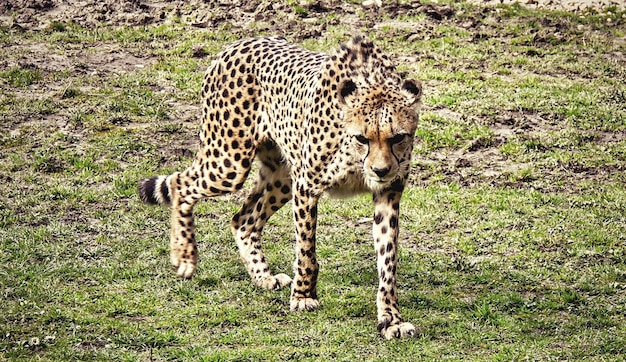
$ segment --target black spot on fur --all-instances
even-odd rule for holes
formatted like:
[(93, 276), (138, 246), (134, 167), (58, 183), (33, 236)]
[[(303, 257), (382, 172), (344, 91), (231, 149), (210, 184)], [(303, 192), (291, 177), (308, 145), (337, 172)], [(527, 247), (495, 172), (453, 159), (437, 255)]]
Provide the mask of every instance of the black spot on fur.
[(378, 332), (382, 332), (382, 331), (387, 329), (390, 325), (392, 320), (386, 319), (385, 320), (379, 323), (377, 327)]
[(345, 98), (351, 95), (355, 92), (356, 88), (356, 84), (351, 80), (347, 80), (341, 85), (340, 94), (342, 98)]
[(165, 180), (161, 183), (160, 188), (160, 190), (162, 198), (164, 202), (169, 204), (171, 201), (169, 190), (166, 180)]
[(392, 216), (390, 219), (389, 224), (390, 227), (395, 229), (398, 225), (398, 220), (396, 216)]

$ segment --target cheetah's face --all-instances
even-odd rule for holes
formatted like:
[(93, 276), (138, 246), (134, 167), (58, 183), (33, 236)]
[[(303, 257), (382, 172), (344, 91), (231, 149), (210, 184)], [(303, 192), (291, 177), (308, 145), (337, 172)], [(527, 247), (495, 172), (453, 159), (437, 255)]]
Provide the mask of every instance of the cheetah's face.
[(406, 179), (409, 171), (415, 131), (418, 119), (417, 108), (421, 94), (421, 85), (415, 80), (405, 80), (400, 90), (385, 86), (381, 86), (365, 91), (359, 92), (354, 84), (348, 81), (342, 89), (342, 100), (348, 107), (346, 113), (348, 144), (351, 154), (362, 161), (363, 178), (367, 187), (373, 191), (379, 190), (387, 186), (396, 179)]

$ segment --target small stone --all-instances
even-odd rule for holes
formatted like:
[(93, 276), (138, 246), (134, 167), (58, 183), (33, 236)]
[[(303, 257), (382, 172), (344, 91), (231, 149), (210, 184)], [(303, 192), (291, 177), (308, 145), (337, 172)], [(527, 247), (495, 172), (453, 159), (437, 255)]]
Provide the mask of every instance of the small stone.
[(382, 0), (366, 0), (362, 2), (362, 6), (369, 8), (376, 6), (378, 7), (382, 7)]
[(455, 165), (456, 168), (466, 168), (471, 166), (471, 162), (468, 160), (464, 158), (460, 158), (456, 160)]

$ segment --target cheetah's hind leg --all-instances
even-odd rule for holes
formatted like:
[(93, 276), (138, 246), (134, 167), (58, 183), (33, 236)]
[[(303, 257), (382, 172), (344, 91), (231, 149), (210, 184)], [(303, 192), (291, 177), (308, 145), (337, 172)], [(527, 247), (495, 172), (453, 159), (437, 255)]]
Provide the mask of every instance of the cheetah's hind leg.
[(156, 176), (139, 181), (139, 194), (142, 201), (148, 204), (162, 204), (169, 205), (171, 209), (170, 256), (170, 260), (175, 269), (178, 276), (184, 278), (190, 278), (194, 273), (196, 268), (198, 253), (195, 238), (195, 228), (193, 216), (193, 211), (194, 199), (186, 200), (180, 197), (181, 183), (181, 177), (187, 178), (177, 172), (171, 175), (165, 176)]

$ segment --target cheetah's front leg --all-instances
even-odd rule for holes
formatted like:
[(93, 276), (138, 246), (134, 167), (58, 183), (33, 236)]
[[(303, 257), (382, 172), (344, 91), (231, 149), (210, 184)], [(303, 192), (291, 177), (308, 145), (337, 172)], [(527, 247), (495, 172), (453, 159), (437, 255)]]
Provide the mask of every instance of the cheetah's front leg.
[(294, 278), (291, 291), (290, 308), (292, 311), (303, 310), (312, 311), (317, 309), (319, 305), (316, 290), (318, 271), (319, 268), (316, 255), (316, 240), (315, 236), (317, 215), (317, 207), (318, 197), (307, 197), (302, 195), (306, 193), (304, 186), (300, 185), (295, 188), (293, 200), (294, 219), (296, 228), (296, 259), (294, 263)]
[(388, 339), (405, 337), (415, 335), (415, 328), (411, 323), (403, 322), (398, 309), (396, 280), (397, 258), (397, 241), (399, 230), (399, 207), (402, 191), (389, 190), (374, 195), (375, 210), (373, 228), (374, 245), (377, 255), (377, 266), (379, 278), (379, 288), (377, 294), (378, 329), (382, 336)]
[(233, 218), (231, 222), (231, 228), (239, 249), (240, 254), (255, 285), (267, 289), (277, 289), (291, 284), (292, 280), (288, 275), (282, 273), (275, 275), (271, 273), (269, 265), (262, 251), (261, 238), (262, 230), (268, 219), (286, 203), (291, 199), (291, 178), (284, 166), (277, 162), (281, 156), (273, 149), (269, 149), (265, 146), (260, 149), (258, 156), (261, 161), (258, 180), (245, 203), (237, 214)]

